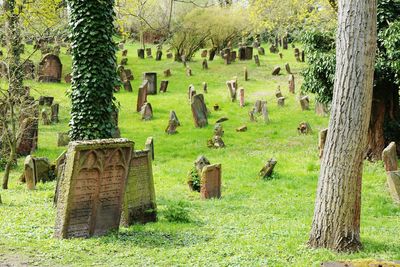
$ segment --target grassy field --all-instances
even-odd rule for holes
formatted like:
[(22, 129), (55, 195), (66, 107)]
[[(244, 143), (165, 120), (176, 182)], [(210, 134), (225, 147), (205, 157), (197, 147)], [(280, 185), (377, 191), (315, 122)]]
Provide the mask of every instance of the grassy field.
[[(153, 136), (155, 141), (155, 159), (153, 167), (158, 208), (158, 222), (126, 228), (103, 237), (87, 239), (59, 240), (52, 238), (55, 218), (55, 209), (52, 202), (55, 183), (39, 184), (37, 190), (29, 191), (18, 182), (23, 160), (12, 174), (9, 190), (0, 192), (4, 203), (0, 207), (0, 265), (23, 263), (42, 266), (154, 266), (188, 265), (201, 266), (318, 266), (322, 261), (361, 259), (400, 259), (400, 207), (393, 204), (385, 185), (386, 177), (382, 163), (366, 163), (363, 179), (361, 234), (364, 250), (354, 254), (338, 254), (330, 251), (309, 249), (306, 245), (311, 225), (319, 167), (318, 150), (318, 131), (328, 126), (328, 118), (315, 116), (313, 100), (310, 111), (302, 111), (296, 95), (289, 95), (284, 64), (288, 61), (296, 75), (296, 91), (299, 92), (301, 81), (299, 73), (305, 64), (295, 62), (293, 50), (283, 51), (284, 58), (269, 53), (261, 58), (261, 67), (256, 67), (253, 61), (237, 62), (227, 67), (219, 57), (209, 64), (209, 70), (202, 70), (201, 65), (202, 60), (199, 55), (189, 65), (193, 71), (193, 77), (186, 77), (184, 66), (164, 57), (160, 63), (152, 59), (141, 60), (137, 58), (135, 45), (128, 45), (129, 55), (128, 67), (134, 72), (133, 93), (122, 92), (115, 94), (121, 105), (119, 125), (123, 136), (134, 141), (136, 149), (143, 149), (146, 137)], [(57, 148), (57, 132), (68, 130), (70, 103), (66, 93), (69, 86), (63, 82), (59, 84), (43, 84), (27, 81), (35, 97), (42, 95), (51, 95), (60, 103), (61, 119), (60, 124), (49, 126), (40, 125), (39, 148), (34, 155), (48, 157), (53, 161), (65, 148)], [(222, 163), (222, 199), (202, 201), (197, 193), (190, 192), (186, 182), (186, 175), (198, 155), (204, 155), (213, 163)], [(144, 71), (157, 71), (159, 81), (163, 79), (163, 70), (171, 68), (170, 84), (167, 93), (147, 97), (154, 110), (154, 120), (146, 122), (141, 121), (140, 114), (135, 112), (137, 92)], [(203, 81), (208, 82), (208, 93), (204, 97), (210, 110), (217, 102), (222, 110), (210, 114), (208, 128), (195, 129), (187, 96), (187, 88), (191, 83), (201, 93)], [(225, 115), (230, 119), (224, 124), (226, 148), (218, 150), (206, 148), (207, 139), (212, 137), (214, 121)], [(230, 101), (225, 83), (234, 76), (238, 77), (239, 85), (244, 87), (247, 105), (243, 108)], [(259, 122), (250, 122), (247, 113), (257, 99), (268, 101), (270, 123), (265, 124), (260, 117)], [(180, 204), (187, 206), (191, 220), (185, 223), (171, 222), (166, 219), (166, 213)], [(278, 160), (273, 179), (268, 181), (261, 180), (257, 175), (264, 163), (273, 156)], [(164, 133), (171, 110), (175, 110), (182, 126), (178, 128), (179, 134), (169, 136)], [(297, 125), (303, 121), (310, 122), (314, 134), (306, 136), (298, 135)], [(281, 108), (276, 105), (275, 90), (279, 84), (286, 99), (286, 107)], [(71, 59), (63, 52), (61, 56), (64, 67), (64, 74), (70, 73)], [(276, 65), (282, 66), (284, 76), (272, 77), (271, 72)], [(248, 132), (238, 133), (234, 129), (246, 123)], [(244, 82), (243, 68), (248, 67), (250, 80)], [(39, 55), (35, 55), (35, 60), (39, 61)]]

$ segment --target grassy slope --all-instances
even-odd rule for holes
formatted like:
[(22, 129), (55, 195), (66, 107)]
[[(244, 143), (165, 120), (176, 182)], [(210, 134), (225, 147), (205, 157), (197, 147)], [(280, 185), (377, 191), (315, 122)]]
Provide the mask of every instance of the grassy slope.
[[(284, 60), (280, 60), (278, 55), (261, 56), (262, 67), (257, 68), (253, 62), (237, 62), (227, 67), (220, 58), (209, 63), (210, 69), (206, 71), (201, 70), (201, 60), (198, 56), (190, 65), (195, 76), (186, 77), (183, 66), (165, 58), (159, 63), (153, 59), (139, 60), (136, 55), (136, 46), (129, 45), (129, 65), (135, 76), (133, 93), (120, 92), (116, 95), (121, 104), (120, 125), (122, 136), (135, 140), (137, 149), (143, 148), (146, 137), (153, 136), (155, 140), (156, 159), (153, 166), (160, 222), (126, 228), (104, 237), (85, 240), (57, 240), (52, 238), (55, 210), (52, 206), (54, 183), (40, 184), (36, 191), (30, 192), (16, 181), (22, 167), (12, 173), (10, 190), (1, 192), (4, 204), (0, 206), (0, 262), (15, 258), (15, 254), (31, 264), (48, 265), (74, 265), (78, 266), (95, 264), (111, 266), (146, 265), (192, 265), (213, 266), (217, 265), (278, 266), (309, 266), (327, 260), (371, 258), (400, 259), (400, 245), (398, 241), (400, 208), (392, 203), (385, 187), (385, 174), (381, 163), (366, 165), (363, 182), (362, 235), (364, 250), (356, 254), (337, 254), (324, 250), (311, 250), (306, 247), (313, 211), (319, 164), (317, 147), (318, 131), (327, 126), (327, 118), (317, 117), (313, 111), (302, 112), (295, 96), (289, 95), (287, 87), (287, 75), (272, 77), (270, 73), (273, 67), (289, 61), (294, 72), (299, 72), (304, 65), (294, 62), (293, 50), (284, 51)], [(222, 200), (200, 201), (198, 194), (189, 191), (185, 181), (187, 173), (196, 157), (202, 154), (206, 155), (212, 163), (221, 163), (223, 170)], [(42, 84), (27, 82), (34, 90), (34, 95), (53, 95), (61, 105), (61, 123), (53, 126), (40, 126), (39, 149), (36, 154), (54, 160), (63, 149), (56, 146), (56, 132), (68, 130), (70, 103), (65, 93), (69, 86), (65, 84)], [(142, 122), (139, 114), (135, 112), (137, 93), (143, 71), (157, 71), (159, 81), (163, 79), (162, 71), (170, 67), (173, 74), (169, 79), (170, 85), (167, 93), (148, 97), (154, 111), (154, 119), (149, 122)], [(204, 129), (194, 128), (189, 105), (187, 101), (187, 87), (192, 83), (200, 93), (203, 80), (208, 82), (209, 92), (205, 97), (208, 108), (218, 102), (222, 110), (211, 114), (208, 127)], [(164, 209), (182, 199), (189, 204), (192, 218), (192, 223), (169, 223), (163, 215)], [(226, 149), (212, 151), (206, 147), (206, 140), (212, 136), (214, 120), (225, 115), (231, 119), (224, 123)], [(257, 99), (268, 100), (271, 123), (267, 124), (261, 122), (249, 123), (247, 112)], [(239, 76), (239, 84), (245, 88), (247, 106), (241, 109), (237, 103), (230, 103), (225, 82), (235, 76)], [(278, 161), (273, 181), (263, 181), (258, 178), (258, 171), (270, 157), (275, 157)], [(177, 135), (168, 136), (164, 133), (170, 110), (175, 110), (182, 124)], [(298, 136), (296, 129), (300, 121), (309, 121), (315, 133), (308, 136)], [(281, 85), (283, 94), (288, 97), (285, 108), (278, 108), (274, 94), (277, 85)], [(70, 71), (70, 58), (63, 53), (64, 74)], [(251, 81), (243, 82), (243, 69), (247, 65)], [(248, 125), (248, 132), (236, 133), (235, 128), (244, 124)], [(297, 92), (300, 77), (296, 74)]]

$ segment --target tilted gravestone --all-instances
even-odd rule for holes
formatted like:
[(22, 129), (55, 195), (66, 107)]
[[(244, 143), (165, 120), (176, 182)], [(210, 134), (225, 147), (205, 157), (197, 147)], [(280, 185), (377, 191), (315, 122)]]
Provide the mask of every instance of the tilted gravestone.
[(122, 57), (127, 57), (128, 53), (128, 50), (126, 49), (125, 48), (122, 52)]
[(163, 93), (167, 92), (168, 87), (169, 83), (169, 81), (167, 80), (162, 80), (160, 84), (160, 92)]
[(275, 159), (271, 158), (265, 165), (261, 170), (258, 175), (264, 179), (268, 179), (270, 178), (277, 163), (277, 161)]
[(278, 76), (281, 70), (282, 69), (278, 66), (274, 68), (272, 74), (274, 76)]
[(238, 85), (237, 80), (229, 80), (231, 81), (227, 81), (226, 84), (229, 92), (229, 96), (230, 96), (232, 102), (236, 101), (237, 97), (237, 95)]
[(125, 57), (121, 59), (120, 64), (120, 65), (124, 65), (123, 66), (128, 64), (128, 58)]
[(301, 97), (300, 101), (301, 107), (303, 111), (311, 109), (309, 107), (309, 105), (310, 101), (308, 96), (305, 96)]
[(188, 99), (191, 104), (192, 100), (192, 99), (195, 94), (196, 96), (196, 91), (194, 85), (190, 84), (192, 85), (189, 85), (188, 92)]
[(150, 103), (146, 103), (142, 106), (141, 111), (142, 120), (146, 120), (147, 121), (152, 119), (153, 115), (153, 111), (152, 107)]
[(167, 127), (165, 131), (165, 132), (170, 135), (178, 133), (177, 132), (176, 130), (179, 125), (180, 127), (180, 123), (178, 118), (174, 110), (170, 112), (169, 122)]
[(38, 80), (41, 82), (57, 82), (57, 83), (61, 82), (62, 68), (62, 64), (59, 57), (55, 55), (51, 54), (46, 54), (42, 60), (39, 65), (38, 74)]
[(204, 97), (202, 94), (198, 94), (194, 96), (193, 96), (191, 104), (192, 113), (194, 121), (195, 127), (202, 128), (208, 125), (207, 112), (208, 114), (207, 108), (205, 104)]
[(287, 98), (283, 97), (279, 97), (277, 100), (278, 106), (283, 107), (285, 104), (285, 99)]
[(137, 102), (136, 112), (140, 112), (142, 107), (147, 101), (148, 82), (146, 79), (141, 85), (139, 88)]
[(132, 92), (133, 91), (132, 86), (130, 80), (125, 80), (123, 83), (124, 90), (128, 92)]
[(258, 47), (258, 54), (261, 56), (265, 55), (265, 49), (262, 47)]
[(152, 169), (151, 151), (147, 150), (135, 151), (132, 155), (130, 162), (130, 167), (124, 198), (121, 220), (121, 225), (125, 226), (129, 226), (136, 223), (140, 223), (155, 222), (157, 219), (157, 211), (153, 178)]
[(202, 69), (204, 70), (208, 69), (208, 64), (207, 59), (204, 59), (202, 63)]
[(292, 74), (291, 69), (289, 63), (287, 63), (286, 62), (285, 67), (287, 74)]
[(147, 94), (150, 95), (156, 95), (157, 93), (157, 73), (155, 72), (145, 72), (147, 73), (143, 73), (143, 80), (147, 80), (148, 81)]
[(102, 140), (75, 142), (70, 143), (66, 157), (66, 161), (63, 174), (59, 182), (59, 189), (57, 199), (57, 212), (54, 237), (59, 238), (88, 237), (103, 235), (112, 230), (119, 229), (122, 207), (132, 152), (133, 142), (126, 139), (106, 139)]
[(258, 67), (260, 66), (260, 62), (259, 57), (258, 55), (254, 55), (254, 59), (255, 63)]
[(33, 116), (29, 117), (23, 119), (21, 124), (20, 127), (20, 133), (19, 137), (17, 141), (17, 154), (21, 156), (25, 156), (29, 154), (37, 149), (38, 139), (38, 125), (39, 123), (38, 114), (34, 114)]
[(216, 164), (212, 165), (207, 165), (202, 168), (201, 177), (201, 187), (200, 191), (201, 197), (202, 199), (221, 198), (221, 164)]

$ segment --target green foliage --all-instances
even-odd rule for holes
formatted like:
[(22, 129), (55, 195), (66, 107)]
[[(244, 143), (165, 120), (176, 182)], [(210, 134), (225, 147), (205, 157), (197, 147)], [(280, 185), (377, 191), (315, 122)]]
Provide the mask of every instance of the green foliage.
[(302, 72), (304, 78), (304, 82), (302, 85), (301, 90), (305, 92), (310, 92), (316, 94), (316, 99), (322, 103), (327, 103), (331, 102), (333, 95), (333, 90), (335, 74), (336, 57), (335, 52), (335, 39), (332, 32), (308, 31), (302, 37), (302, 42), (305, 47), (305, 51), (309, 65), (307, 69)]
[(191, 170), (189, 171), (188, 176), (188, 184), (190, 184), (192, 189), (195, 191), (200, 192), (201, 184), (201, 178), (196, 168), (196, 167), (193, 166)]
[(70, 124), (71, 129), (70, 134), (72, 140), (80, 140), (110, 138), (115, 127), (111, 117), (112, 112), (115, 108), (113, 94), (114, 88), (118, 81), (116, 74), (116, 46), (112, 38), (114, 31), (114, 27), (113, 22), (115, 14), (113, 9), (114, 1), (82, 0), (70, 0), (68, 3), (70, 10), (70, 18), (72, 55), (73, 63), (72, 68), (73, 72), (72, 89), (70, 95), (72, 102), (72, 109), (71, 113), (72, 117)]
[(189, 207), (189, 203), (185, 201), (179, 200), (181, 201), (174, 202), (170, 202), (165, 211), (164, 210), (164, 215), (166, 219), (170, 222), (174, 222), (187, 223), (191, 221), (190, 215), (189, 212), (190, 212)]

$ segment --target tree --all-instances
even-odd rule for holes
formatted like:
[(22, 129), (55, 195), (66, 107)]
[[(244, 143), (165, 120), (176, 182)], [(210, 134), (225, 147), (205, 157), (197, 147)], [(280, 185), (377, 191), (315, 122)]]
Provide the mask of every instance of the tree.
[(362, 170), (364, 154), (366, 145), (372, 98), (374, 67), (377, 34), (376, 27), (377, 15), (376, 0), (339, 0), (338, 5), (338, 27), (336, 53), (336, 76), (330, 121), (328, 131), (327, 141), (323, 155), (319, 180), (312, 228), (309, 241), (309, 245), (316, 248), (320, 247), (332, 249), (338, 251), (355, 251), (361, 248), (360, 235), (361, 187)]
[(116, 45), (113, 40), (113, 35), (115, 32), (113, 23), (115, 14), (114, 11), (114, 1), (82, 0), (69, 0), (68, 4), (70, 12), (70, 17), (72, 57), (72, 89), (70, 93), (72, 104), (70, 127), (71, 127), (70, 134), (71, 140), (83, 140), (111, 138), (116, 128), (112, 119), (112, 115), (115, 109), (113, 91), (118, 82), (116, 74)]

